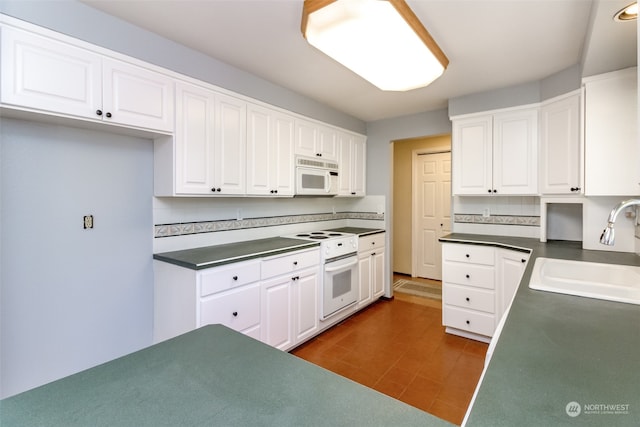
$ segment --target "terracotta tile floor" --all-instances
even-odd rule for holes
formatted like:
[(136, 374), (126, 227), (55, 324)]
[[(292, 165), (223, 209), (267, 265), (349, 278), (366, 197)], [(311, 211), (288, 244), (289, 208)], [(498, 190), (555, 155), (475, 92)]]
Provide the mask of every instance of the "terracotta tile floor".
[(441, 306), (439, 302), (396, 293), (392, 301), (379, 301), (292, 351), (292, 354), (456, 424), (461, 424), (482, 371), (487, 344), (447, 334), (441, 323)]

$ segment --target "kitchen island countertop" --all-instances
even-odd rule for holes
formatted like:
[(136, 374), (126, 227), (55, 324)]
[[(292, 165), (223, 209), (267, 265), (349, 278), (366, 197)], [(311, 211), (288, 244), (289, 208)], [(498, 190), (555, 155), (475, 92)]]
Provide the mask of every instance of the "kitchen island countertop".
[(532, 249), (531, 255), (497, 344), (483, 377), (467, 421), (467, 426), (560, 426), (564, 425), (597, 426), (609, 425), (622, 426), (637, 426), (640, 421), (640, 306), (532, 290), (528, 286), (535, 259), (539, 257), (568, 259), (582, 261), (640, 266), (640, 258), (637, 254), (606, 251), (583, 250), (579, 242), (552, 242), (542, 243), (534, 239), (477, 235), (454, 233), (443, 237), (440, 241), (456, 243), (489, 244), (496, 247)]
[(421, 426), (446, 426), (450, 424), (427, 413), (220, 325), (209, 325), (96, 367), (0, 401), (0, 425), (15, 427), (77, 427), (211, 426)]

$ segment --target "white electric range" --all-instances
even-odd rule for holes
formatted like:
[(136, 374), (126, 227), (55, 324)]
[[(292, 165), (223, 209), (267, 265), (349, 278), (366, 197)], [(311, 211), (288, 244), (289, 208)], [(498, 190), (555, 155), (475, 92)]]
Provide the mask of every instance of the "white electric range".
[(358, 260), (357, 256), (358, 246), (358, 236), (354, 234), (329, 231), (312, 231), (293, 234), (286, 237), (320, 242), (321, 258), (323, 269), (320, 282), (321, 290), (321, 301), (320, 320), (324, 320), (356, 304), (359, 295), (358, 282)]

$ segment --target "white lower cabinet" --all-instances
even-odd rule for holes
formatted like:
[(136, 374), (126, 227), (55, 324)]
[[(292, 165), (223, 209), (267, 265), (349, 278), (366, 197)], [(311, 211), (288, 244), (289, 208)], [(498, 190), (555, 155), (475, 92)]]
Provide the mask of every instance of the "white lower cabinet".
[(261, 340), (266, 343), (281, 350), (287, 350), (316, 334), (319, 329), (318, 296), (319, 292), (320, 270), (319, 264), (320, 260), (319, 250), (313, 249), (264, 259), (262, 264), (261, 301)]
[(360, 237), (358, 254), (359, 264), (359, 289), (358, 308), (361, 308), (371, 303), (384, 294), (385, 263), (385, 233), (379, 233), (373, 235)]
[(443, 243), (443, 322), (447, 332), (482, 341), (488, 342), (502, 316), (514, 297), (529, 257), (528, 253), (519, 251), (471, 244)]
[(156, 260), (154, 264), (154, 344), (208, 324), (222, 324), (282, 350), (287, 350), (317, 334), (319, 330), (318, 300), (320, 277), (320, 252), (318, 248), (314, 248), (199, 270), (194, 270)]

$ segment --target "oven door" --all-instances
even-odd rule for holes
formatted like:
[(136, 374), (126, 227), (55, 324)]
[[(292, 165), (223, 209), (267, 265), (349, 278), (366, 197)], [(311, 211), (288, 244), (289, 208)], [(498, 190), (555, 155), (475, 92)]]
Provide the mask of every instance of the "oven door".
[(324, 266), (322, 309), (322, 321), (357, 302), (358, 294), (358, 259), (355, 253), (342, 258), (327, 261)]

